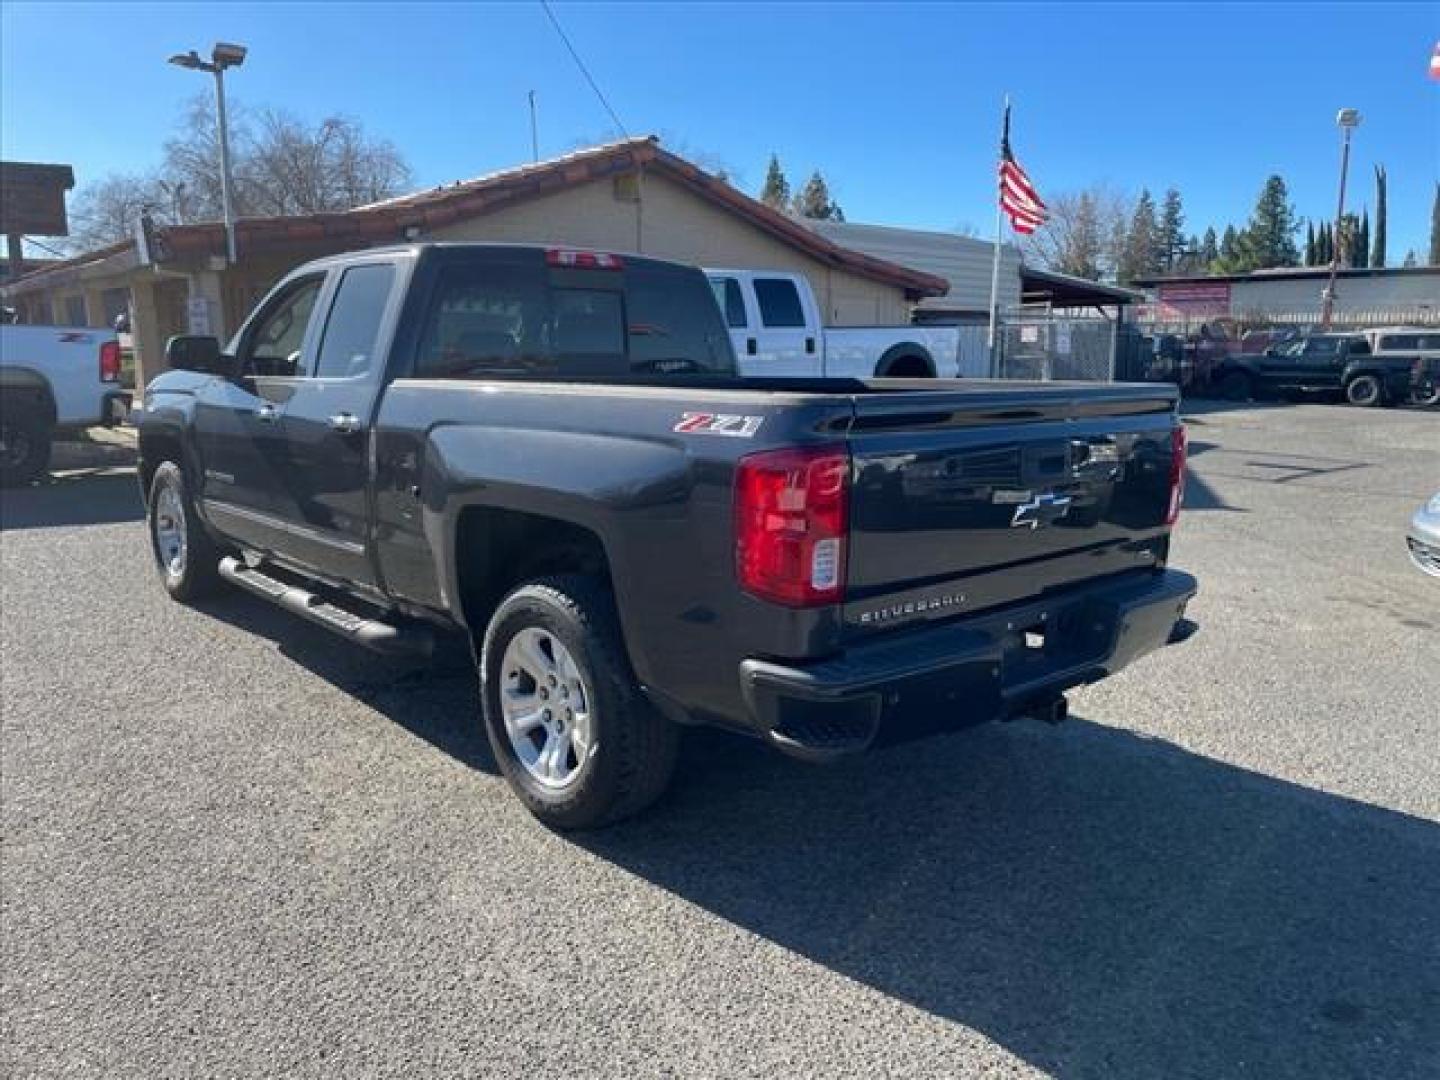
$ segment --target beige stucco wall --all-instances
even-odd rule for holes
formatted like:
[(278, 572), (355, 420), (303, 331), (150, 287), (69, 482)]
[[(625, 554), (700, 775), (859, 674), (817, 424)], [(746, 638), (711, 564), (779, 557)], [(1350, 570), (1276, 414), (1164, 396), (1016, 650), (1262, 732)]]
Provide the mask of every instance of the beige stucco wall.
[(617, 198), (610, 177), (427, 233), (422, 239), (554, 243), (622, 252), (631, 251), (705, 266), (785, 269), (807, 275), (829, 323), (835, 326), (909, 322), (908, 307), (903, 290), (827, 266), (661, 176), (646, 175), (641, 206)]

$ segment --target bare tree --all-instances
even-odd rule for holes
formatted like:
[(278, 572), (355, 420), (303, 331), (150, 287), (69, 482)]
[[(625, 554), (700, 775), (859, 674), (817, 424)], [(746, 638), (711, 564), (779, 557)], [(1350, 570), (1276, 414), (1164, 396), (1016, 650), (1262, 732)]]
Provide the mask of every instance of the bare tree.
[[(411, 171), (397, 148), (387, 140), (368, 137), (357, 120), (340, 116), (325, 118), (313, 126), (282, 110), (266, 109), (255, 114), (238, 103), (231, 105), (229, 121), (235, 210), (238, 217), (300, 214), (344, 210), (403, 193), (411, 180)], [(174, 136), (165, 143), (163, 165), (156, 175), (112, 174), (81, 190), (71, 205), (73, 232), (66, 245), (77, 253), (130, 237), (143, 209), (159, 224), (178, 224), (218, 220), (223, 216), (218, 140), (212, 100), (200, 95), (189, 102)]]
[(71, 202), (68, 214), (70, 234), (63, 243), (69, 252), (79, 253), (107, 246), (133, 236), (135, 225), (143, 211), (152, 207), (163, 213), (164, 195), (157, 178), (142, 175), (115, 173), (82, 189)]
[(1134, 201), (1124, 193), (1102, 185), (1058, 193), (1048, 199), (1049, 220), (1021, 244), (1025, 257), (1045, 268), (1097, 281), (1113, 273), (1127, 242), (1129, 221), (1133, 214)]

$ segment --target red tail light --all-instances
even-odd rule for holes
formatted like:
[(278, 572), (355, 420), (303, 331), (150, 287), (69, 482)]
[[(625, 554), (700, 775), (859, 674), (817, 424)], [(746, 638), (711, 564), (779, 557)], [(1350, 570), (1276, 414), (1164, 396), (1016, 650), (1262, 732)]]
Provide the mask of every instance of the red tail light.
[(737, 466), (734, 519), (737, 575), (742, 588), (759, 598), (794, 607), (816, 606), (838, 602), (844, 594), (845, 548), (848, 531), (850, 460), (848, 453), (818, 448), (763, 452), (742, 458)]
[(618, 256), (606, 253), (565, 249), (548, 249), (546, 253), (547, 263), (552, 266), (582, 269), (623, 270), (623, 260)]
[(100, 344), (99, 357), (99, 377), (102, 382), (119, 382), (121, 373), (121, 351), (119, 343), (115, 341), (107, 341)]
[(1169, 477), (1169, 503), (1165, 521), (1165, 525), (1174, 525), (1178, 519), (1184, 494), (1184, 483), (1188, 438), (1186, 427), (1182, 424), (1175, 429), (1172, 438), (1172, 453)]

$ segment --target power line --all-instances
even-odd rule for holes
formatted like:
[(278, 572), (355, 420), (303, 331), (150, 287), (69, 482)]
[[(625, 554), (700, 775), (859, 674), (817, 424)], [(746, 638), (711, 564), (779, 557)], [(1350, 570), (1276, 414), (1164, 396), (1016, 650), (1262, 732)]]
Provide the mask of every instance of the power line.
[(628, 131), (601, 90), (551, 9), (548, 0), (539, 0), (541, 6), (578, 67), (617, 128), (626, 139), (630, 138)]
[(61, 258), (67, 258), (64, 252), (60, 251), (30, 237), (24, 237), (25, 242), (46, 252)]

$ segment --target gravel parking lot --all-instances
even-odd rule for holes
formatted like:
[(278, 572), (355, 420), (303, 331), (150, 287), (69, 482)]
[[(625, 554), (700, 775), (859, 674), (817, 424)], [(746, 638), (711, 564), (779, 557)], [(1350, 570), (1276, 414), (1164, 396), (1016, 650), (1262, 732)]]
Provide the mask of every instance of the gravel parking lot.
[(3, 777), (3, 1055), (8, 1076), (680, 1076), (1436, 1077), (1440, 1063), (1440, 585), (1407, 565), (1402, 534), (1411, 511), (1440, 485), (1440, 415), (1305, 404), (1198, 408), (1191, 417), (1192, 481), (1173, 561), (1201, 577), (1197, 636), (1074, 698), (1071, 723), (994, 725), (817, 770), (713, 733), (690, 738), (677, 791), (644, 819), (595, 836), (564, 838), (541, 830), (506, 792), (476, 726), (472, 675), (456, 658), (423, 672), (379, 660), (239, 593), (192, 611), (168, 602), (152, 577), (131, 472), (122, 465), (64, 471), (49, 486), (3, 494)]

